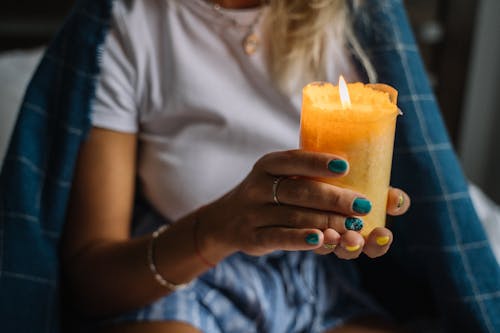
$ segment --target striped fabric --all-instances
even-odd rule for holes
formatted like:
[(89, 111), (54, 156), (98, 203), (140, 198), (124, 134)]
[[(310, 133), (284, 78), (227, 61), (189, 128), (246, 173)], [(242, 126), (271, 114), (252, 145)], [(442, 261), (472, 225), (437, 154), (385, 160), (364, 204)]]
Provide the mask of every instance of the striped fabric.
[(96, 326), (126, 322), (171, 320), (189, 323), (206, 333), (242, 332), (247, 333), (288, 333), (297, 332), (320, 333), (339, 326), (354, 318), (373, 316), (382, 318), (387, 315), (371, 297), (359, 288), (359, 276), (353, 262), (339, 259), (334, 256), (319, 256), (311, 252), (297, 252), (272, 253), (266, 256), (256, 257), (238, 253), (229, 257), (194, 281), (185, 289), (176, 292), (136, 311), (131, 311), (116, 317), (88, 325), (90, 332), (94, 332)]
[[(400, 320), (412, 320), (425, 317), (437, 320), (446, 330), (456, 332), (500, 332), (500, 270), (470, 200), (467, 184), (447, 135), (435, 100), (427, 80), (404, 10), (401, 0), (364, 1), (364, 7), (356, 19), (356, 30), (363, 46), (368, 52), (379, 75), (379, 81), (395, 86), (400, 92), (400, 108), (405, 112), (398, 122), (392, 183), (407, 190), (414, 202), (408, 214), (394, 222), (395, 244), (389, 255), (377, 260), (358, 260), (360, 268), (366, 278), (365, 283), (388, 309)], [(89, 112), (99, 68), (100, 49), (107, 31), (112, 0), (79, 0), (67, 20), (49, 47), (28, 88), (0, 176), (0, 332), (61, 332), (60, 282), (59, 278), (58, 249), (77, 151), (89, 128)]]

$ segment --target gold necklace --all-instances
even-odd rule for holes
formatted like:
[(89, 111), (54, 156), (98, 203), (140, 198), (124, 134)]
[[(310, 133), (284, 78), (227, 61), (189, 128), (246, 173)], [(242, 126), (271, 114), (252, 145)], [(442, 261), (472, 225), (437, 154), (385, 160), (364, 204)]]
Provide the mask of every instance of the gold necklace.
[(242, 41), (242, 46), (244, 51), (247, 55), (251, 55), (255, 53), (258, 49), (260, 45), (260, 39), (254, 30), (262, 15), (263, 9), (261, 8), (256, 16), (252, 22), (248, 25), (243, 25), (239, 23), (236, 19), (225, 14), (223, 12), (220, 5), (218, 3), (214, 3), (212, 7), (215, 12), (222, 18), (230, 22), (233, 28), (246, 29), (246, 34)]

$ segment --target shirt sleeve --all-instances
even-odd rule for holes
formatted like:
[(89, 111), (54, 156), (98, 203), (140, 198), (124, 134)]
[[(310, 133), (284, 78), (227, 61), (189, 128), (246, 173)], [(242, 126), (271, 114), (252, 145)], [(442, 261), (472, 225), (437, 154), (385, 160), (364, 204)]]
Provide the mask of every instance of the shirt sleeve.
[(138, 105), (137, 90), (135, 86), (137, 75), (137, 71), (134, 62), (133, 49), (127, 31), (125, 9), (120, 1), (115, 1), (110, 30), (104, 42), (102, 53), (101, 71), (97, 81), (96, 93), (92, 108), (91, 117), (91, 122), (93, 126), (128, 133), (136, 133), (138, 130)]

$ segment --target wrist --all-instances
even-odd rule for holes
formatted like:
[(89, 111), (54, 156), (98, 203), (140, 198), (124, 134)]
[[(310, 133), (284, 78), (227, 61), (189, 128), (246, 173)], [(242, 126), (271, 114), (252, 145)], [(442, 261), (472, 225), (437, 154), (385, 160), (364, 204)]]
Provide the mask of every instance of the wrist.
[(219, 217), (217, 213), (217, 208), (210, 206), (203, 206), (194, 213), (193, 222), (193, 242), (197, 256), (206, 265), (212, 267), (216, 265), (220, 261), (229, 256), (238, 250), (232, 247), (218, 226)]

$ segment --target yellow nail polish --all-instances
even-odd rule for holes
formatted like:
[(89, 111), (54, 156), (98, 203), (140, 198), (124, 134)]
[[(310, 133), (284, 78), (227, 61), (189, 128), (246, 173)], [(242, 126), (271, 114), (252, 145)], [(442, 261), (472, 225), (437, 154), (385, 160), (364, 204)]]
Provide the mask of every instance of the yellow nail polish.
[(403, 193), (400, 193), (399, 198), (398, 196), (397, 209), (401, 208), (404, 204), (405, 199)]
[(382, 237), (377, 237), (376, 239), (376, 243), (380, 246), (382, 246), (387, 245), (390, 239), (390, 237), (388, 236), (380, 236)]
[(361, 246), (358, 243), (357, 245), (351, 246), (345, 246), (345, 249), (350, 252), (354, 252), (360, 249)]

